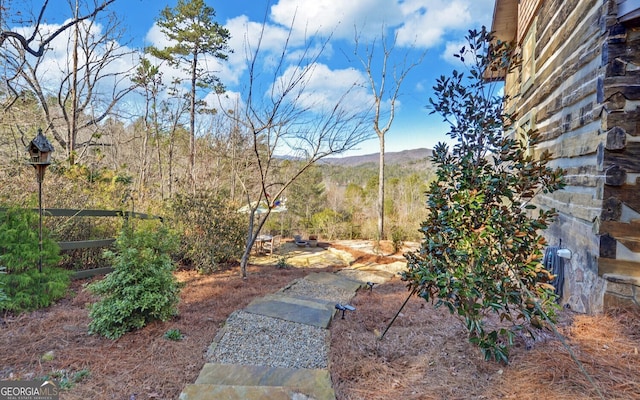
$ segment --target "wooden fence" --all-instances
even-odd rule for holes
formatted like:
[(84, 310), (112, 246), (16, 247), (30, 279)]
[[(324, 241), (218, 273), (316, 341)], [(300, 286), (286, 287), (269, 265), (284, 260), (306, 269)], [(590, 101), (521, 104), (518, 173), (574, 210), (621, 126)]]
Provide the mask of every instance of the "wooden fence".
[[(131, 218), (146, 219), (157, 219), (163, 222), (162, 217), (141, 213), (128, 211), (116, 210), (99, 210), (77, 209), (48, 209), (43, 209), (43, 216), (62, 217), (121, 217), (127, 219)], [(116, 238), (107, 238), (105, 239), (74, 241), (65, 241), (57, 242), (61, 250), (72, 250), (107, 247), (115, 242)], [(109, 272), (112, 268), (95, 268), (75, 272), (74, 279), (80, 279)], [(0, 214), (8, 209), (6, 208), (0, 208)], [(39, 209), (31, 209), (38, 214)]]

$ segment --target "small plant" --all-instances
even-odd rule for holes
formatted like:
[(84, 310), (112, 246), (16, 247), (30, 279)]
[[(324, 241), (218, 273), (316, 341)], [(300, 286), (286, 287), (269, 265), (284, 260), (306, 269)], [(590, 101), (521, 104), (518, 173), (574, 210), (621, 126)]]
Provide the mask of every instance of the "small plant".
[(166, 339), (174, 341), (178, 341), (183, 340), (184, 336), (180, 330), (178, 329), (173, 328), (166, 331), (163, 336)]
[(276, 264), (276, 268), (280, 269), (284, 269), (289, 268), (289, 264), (287, 262), (287, 258), (284, 256), (279, 256)]
[(137, 230), (125, 227), (116, 242), (116, 252), (106, 251), (105, 255), (112, 260), (114, 270), (102, 280), (89, 285), (88, 289), (102, 298), (90, 307), (90, 317), (89, 332), (101, 335), (115, 340), (128, 331), (141, 328), (149, 322), (156, 320), (165, 321), (177, 314), (177, 304), (179, 300), (179, 285), (173, 274), (175, 267), (169, 254), (175, 247), (175, 238), (165, 227), (143, 226)]
[(395, 254), (397, 253), (401, 250), (404, 243), (405, 234), (403, 229), (402, 228), (398, 226), (394, 226), (391, 231), (391, 236), (393, 249), (393, 253)]
[(41, 360), (46, 362), (51, 361), (53, 361), (55, 358), (55, 352), (53, 351), (48, 351), (41, 356)]
[(90, 376), (90, 370), (86, 369), (84, 369), (77, 371), (57, 370), (46, 376), (40, 379), (44, 381), (50, 380), (54, 380), (58, 381), (58, 387), (63, 390), (68, 390), (72, 388), (75, 384), (79, 383)]

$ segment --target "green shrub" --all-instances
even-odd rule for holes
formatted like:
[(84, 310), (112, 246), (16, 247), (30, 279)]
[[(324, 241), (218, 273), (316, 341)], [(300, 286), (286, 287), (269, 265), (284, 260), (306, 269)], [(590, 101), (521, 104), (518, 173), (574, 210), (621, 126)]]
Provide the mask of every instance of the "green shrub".
[(336, 238), (348, 236), (348, 233), (350, 229), (349, 225), (352, 225), (347, 215), (341, 213), (329, 208), (326, 208), (312, 215), (311, 222), (311, 229), (321, 235), (325, 240), (331, 240)]
[(179, 285), (173, 274), (175, 267), (169, 254), (175, 249), (176, 238), (165, 227), (155, 228), (150, 224), (142, 224), (135, 230), (125, 227), (116, 242), (116, 252), (106, 251), (105, 255), (112, 261), (114, 270), (102, 280), (90, 285), (89, 289), (92, 293), (102, 296), (100, 300), (91, 306), (89, 315), (91, 319), (89, 326), (90, 333), (104, 336), (111, 339), (115, 339), (132, 330), (141, 328), (151, 321), (158, 320), (165, 321), (177, 314), (177, 306), (179, 299)]
[(180, 245), (180, 254), (184, 263), (192, 266), (201, 272), (210, 272), (216, 270), (219, 264), (239, 259), (242, 255), (246, 241), (246, 214), (238, 213), (235, 207), (231, 207), (226, 199), (205, 193), (197, 196), (177, 195), (171, 206), (173, 226), (181, 232)]
[[(564, 186), (561, 170), (551, 170), (547, 165), (551, 157), (545, 150), (535, 159), (528, 149), (536, 144), (539, 136), (536, 132), (528, 132), (528, 141), (518, 138), (518, 133), (503, 137), (503, 122), (511, 119), (502, 110), (502, 98), (494, 95), (489, 82), (482, 77), (493, 68), (509, 68), (501, 62), (510, 61), (511, 50), (503, 44), (494, 45), (490, 34), (483, 28), (482, 32), (470, 31), (468, 53), (463, 49), (458, 56), (478, 63), (472, 65), (468, 76), (454, 70), (452, 77), (441, 77), (434, 88), (437, 99), (431, 101), (434, 110), (450, 123), (449, 136), (457, 142), (451, 152), (445, 144), (436, 145), (432, 159), (437, 169), (437, 180), (431, 183), (427, 196), (428, 218), (422, 223), (421, 231), (424, 236), (420, 251), (408, 254), (408, 271), (401, 276), (419, 296), (445, 306), (463, 319), (471, 342), (479, 346), (485, 358), (506, 362), (516, 333), (523, 330), (533, 335), (543, 320), (552, 320), (555, 303), (554, 288), (548, 283), (553, 276), (540, 264), (545, 241), (541, 234), (555, 215), (555, 210), (537, 210), (531, 201), (537, 193), (554, 191)], [(488, 328), (488, 314), (497, 314), (496, 324)]]
[(51, 305), (56, 301), (66, 296), (70, 282), (71, 272), (60, 268), (48, 267), (44, 267), (40, 273), (37, 268), (29, 269), (18, 273), (0, 274), (0, 287), (3, 287), (7, 297), (6, 301), (0, 302), (0, 310), (10, 311), (17, 313), (39, 309), (47, 307)]
[(393, 226), (391, 229), (391, 237), (394, 254), (400, 251), (401, 250), (405, 240), (406, 234), (401, 226)]
[[(38, 213), (31, 210), (20, 209), (14, 207), (0, 213), (0, 266), (5, 267), (9, 274), (22, 272), (38, 266), (40, 257), (39, 246), (39, 218)], [(47, 230), (43, 228), (42, 266), (55, 266), (60, 260), (60, 249), (56, 242), (50, 238)]]
[(56, 242), (49, 238), (48, 231), (43, 228), (42, 272), (39, 272), (38, 267), (40, 259), (39, 242), (38, 214), (33, 211), (13, 207), (0, 214), (0, 268), (3, 272), (0, 276), (0, 309), (17, 313), (34, 310), (50, 306), (55, 301), (65, 296), (70, 282), (70, 273), (54, 267), (60, 260), (60, 250)]
[(90, 370), (86, 369), (83, 369), (78, 371), (68, 370), (54, 370), (49, 374), (41, 378), (40, 380), (45, 381), (49, 380), (54, 379), (58, 382), (58, 387), (63, 390), (69, 390), (73, 388), (76, 384), (81, 382), (90, 377)]

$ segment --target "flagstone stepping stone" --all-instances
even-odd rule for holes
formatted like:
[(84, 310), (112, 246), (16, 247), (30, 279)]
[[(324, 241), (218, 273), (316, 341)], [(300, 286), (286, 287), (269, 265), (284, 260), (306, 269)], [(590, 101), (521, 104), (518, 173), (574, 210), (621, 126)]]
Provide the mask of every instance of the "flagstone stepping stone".
[(347, 290), (337, 286), (319, 283), (304, 279), (298, 279), (275, 294), (285, 296), (300, 297), (304, 297), (327, 301), (328, 303), (345, 302), (349, 302), (354, 295), (354, 290)]
[(390, 272), (382, 271), (370, 271), (354, 269), (344, 269), (340, 271), (339, 270), (338, 274), (346, 277), (353, 280), (356, 280), (363, 283), (372, 282), (378, 284), (384, 283), (393, 278), (393, 277), (397, 275)]
[(229, 386), (210, 384), (190, 384), (185, 387), (178, 400), (211, 400), (215, 399), (236, 400), (285, 400), (308, 399), (310, 398), (303, 394), (301, 396), (290, 389), (279, 387), (251, 386)]
[(268, 399), (281, 400), (309, 399), (322, 400), (335, 400), (335, 394), (331, 384), (329, 371), (325, 369), (305, 369), (277, 368), (253, 365), (219, 364), (209, 363), (204, 366), (194, 384), (186, 387), (180, 396), (180, 400), (201, 400), (214, 398), (256, 400)]
[(324, 328), (328, 327), (334, 312), (334, 304), (326, 301), (309, 298), (277, 295), (268, 295), (254, 300), (245, 308), (245, 312), (256, 314), (282, 319), (288, 321)]
[(357, 263), (352, 265), (349, 269), (353, 269), (365, 271), (381, 271), (389, 273), (396, 275), (399, 273), (407, 270), (407, 261), (397, 261), (392, 263), (386, 264), (379, 264), (371, 262), (369, 263)]
[(310, 274), (305, 277), (309, 281), (327, 285), (331, 285), (339, 287), (348, 290), (355, 292), (362, 286), (362, 283), (333, 273), (319, 272), (321, 273), (316, 273)]

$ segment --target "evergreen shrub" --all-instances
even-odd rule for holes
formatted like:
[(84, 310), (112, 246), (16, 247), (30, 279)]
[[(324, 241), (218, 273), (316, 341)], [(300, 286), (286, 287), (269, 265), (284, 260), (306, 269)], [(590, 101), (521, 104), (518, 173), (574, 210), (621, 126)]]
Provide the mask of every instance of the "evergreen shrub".
[(59, 268), (55, 268), (60, 259), (60, 249), (56, 242), (51, 239), (47, 228), (43, 229), (42, 273), (38, 268), (40, 259), (39, 242), (38, 214), (34, 211), (11, 207), (4, 212), (0, 213), (0, 267), (3, 272), (0, 276), (0, 289), (6, 298), (2, 301), (0, 292), (0, 310), (18, 313), (47, 307), (66, 295), (70, 280), (71, 273)]
[(38, 268), (36, 267), (17, 273), (0, 274), (0, 287), (3, 287), (7, 298), (4, 302), (0, 302), (0, 310), (9, 311), (16, 313), (31, 311), (51, 306), (54, 302), (66, 296), (68, 292), (72, 272), (61, 268), (49, 267), (43, 267), (42, 272), (39, 272)]
[(172, 226), (180, 232), (180, 255), (184, 264), (192, 266), (199, 271), (204, 273), (215, 271), (220, 264), (240, 259), (246, 243), (246, 225), (247, 215), (237, 212), (236, 208), (231, 206), (228, 201), (220, 196), (204, 193), (196, 196), (176, 195), (171, 205)]
[[(5, 267), (8, 274), (23, 272), (38, 266), (40, 257), (39, 246), (39, 216), (35, 211), (12, 207), (0, 213), (0, 266)], [(48, 230), (43, 227), (43, 239), (42, 262), (43, 266), (55, 266), (60, 260), (60, 249), (56, 242), (50, 238)]]
[(105, 256), (112, 261), (114, 270), (102, 280), (89, 285), (88, 290), (101, 297), (99, 301), (91, 305), (89, 315), (91, 319), (88, 330), (92, 334), (98, 334), (111, 339), (117, 339), (127, 332), (144, 327), (147, 323), (157, 320), (165, 321), (176, 315), (179, 298), (180, 286), (173, 274), (175, 265), (170, 257), (176, 246), (176, 237), (164, 227), (158, 227), (151, 223), (141, 224), (141, 228), (136, 229), (126, 226), (116, 241), (116, 251), (105, 251)]

